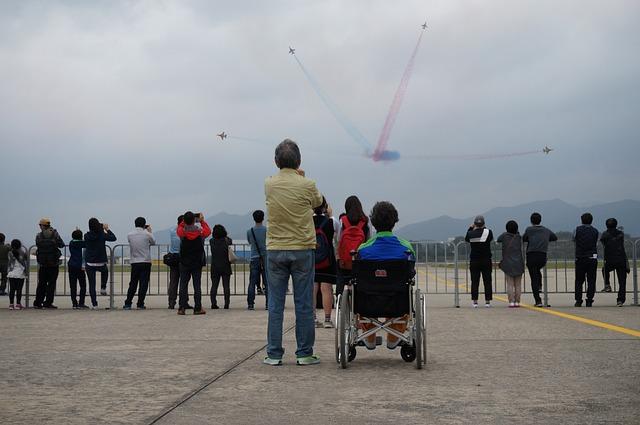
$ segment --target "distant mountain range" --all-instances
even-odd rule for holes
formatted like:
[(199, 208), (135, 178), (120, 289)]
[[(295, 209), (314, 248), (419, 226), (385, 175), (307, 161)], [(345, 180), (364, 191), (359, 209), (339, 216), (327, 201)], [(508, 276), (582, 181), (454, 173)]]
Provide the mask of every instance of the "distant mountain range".
[[(604, 222), (607, 218), (614, 217), (618, 219), (619, 225), (624, 226), (625, 233), (635, 236), (640, 236), (640, 201), (630, 200), (594, 205), (590, 207), (579, 207), (557, 199), (545, 201), (538, 201), (510, 207), (497, 207), (483, 213), (488, 227), (494, 230), (496, 235), (502, 232), (507, 221), (513, 219), (518, 222), (521, 232), (529, 225), (529, 218), (532, 212), (536, 211), (542, 214), (544, 225), (555, 231), (563, 231), (572, 232), (580, 222), (580, 215), (587, 211), (593, 214), (595, 227), (601, 231), (605, 228)], [(465, 218), (453, 218), (449, 216), (442, 216), (404, 226), (396, 230), (399, 235), (410, 240), (445, 240), (449, 238), (464, 235), (469, 225), (473, 221), (473, 216)], [(233, 240), (238, 242), (246, 240), (246, 232), (253, 224), (252, 214), (239, 215), (222, 212), (207, 218), (207, 222), (212, 226), (216, 224), (224, 225), (229, 235)], [(159, 244), (169, 244), (170, 228), (153, 232)]]
[[(632, 200), (625, 200), (609, 203), (594, 205), (590, 207), (579, 207), (557, 199), (545, 201), (538, 201), (511, 207), (497, 207), (483, 213), (487, 226), (492, 229), (496, 235), (502, 232), (507, 221), (512, 219), (517, 221), (521, 232), (530, 224), (529, 218), (532, 212), (540, 212), (544, 218), (542, 224), (555, 231), (565, 231), (572, 232), (580, 222), (580, 216), (585, 212), (590, 212), (594, 217), (594, 226), (601, 231), (605, 228), (605, 219), (615, 217), (618, 221), (619, 225), (624, 227), (625, 233), (635, 236), (640, 236), (640, 201)], [(415, 240), (445, 240), (449, 238), (464, 235), (474, 217), (469, 217), (460, 219), (447, 216), (441, 216), (436, 218), (404, 226), (398, 229), (397, 233), (406, 239)]]

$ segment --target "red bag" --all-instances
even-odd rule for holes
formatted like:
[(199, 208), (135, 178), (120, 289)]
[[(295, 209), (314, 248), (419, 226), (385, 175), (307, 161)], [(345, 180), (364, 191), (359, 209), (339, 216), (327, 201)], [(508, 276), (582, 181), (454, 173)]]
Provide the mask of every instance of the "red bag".
[(352, 270), (352, 261), (351, 252), (356, 251), (361, 244), (365, 242), (365, 238), (364, 227), (366, 224), (365, 220), (361, 220), (357, 225), (352, 225), (346, 216), (342, 216), (341, 220), (343, 228), (338, 246), (338, 250), (340, 261), (340, 268), (348, 270)]

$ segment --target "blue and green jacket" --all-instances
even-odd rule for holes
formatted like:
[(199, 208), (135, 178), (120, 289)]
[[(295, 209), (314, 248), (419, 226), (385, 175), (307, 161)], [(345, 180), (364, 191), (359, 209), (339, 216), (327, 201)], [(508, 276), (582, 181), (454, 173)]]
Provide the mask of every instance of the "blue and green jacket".
[(378, 232), (375, 236), (364, 243), (358, 249), (358, 258), (362, 260), (387, 260), (404, 259), (415, 260), (415, 251), (409, 242), (396, 236), (391, 232)]

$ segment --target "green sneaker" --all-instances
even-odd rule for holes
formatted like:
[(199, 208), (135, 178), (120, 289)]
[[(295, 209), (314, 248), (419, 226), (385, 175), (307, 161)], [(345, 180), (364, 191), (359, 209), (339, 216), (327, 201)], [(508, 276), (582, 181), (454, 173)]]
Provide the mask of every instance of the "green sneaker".
[(302, 357), (297, 357), (297, 365), (301, 365), (303, 366), (308, 365), (312, 365), (320, 363), (320, 359), (318, 355), (313, 355)]
[(263, 363), (268, 365), (275, 366), (281, 366), (282, 364), (282, 359), (274, 359), (267, 356), (267, 357), (264, 358)]

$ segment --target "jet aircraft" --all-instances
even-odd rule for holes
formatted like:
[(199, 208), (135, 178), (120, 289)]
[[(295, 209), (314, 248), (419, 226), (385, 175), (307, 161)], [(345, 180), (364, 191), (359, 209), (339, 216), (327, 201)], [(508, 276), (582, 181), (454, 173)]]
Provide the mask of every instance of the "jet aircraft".
[(221, 138), (221, 141), (224, 141), (225, 138), (227, 138), (227, 135), (224, 131), (218, 134), (216, 135)]
[(425, 20), (424, 24), (421, 25), (422, 29), (425, 30), (428, 28), (427, 23)]
[(290, 54), (294, 55), (295, 53), (295, 49), (290, 46), (289, 47), (289, 54)]
[(554, 150), (555, 149), (549, 148), (549, 147), (545, 145), (545, 146), (542, 151), (546, 154), (548, 155), (550, 152)]

